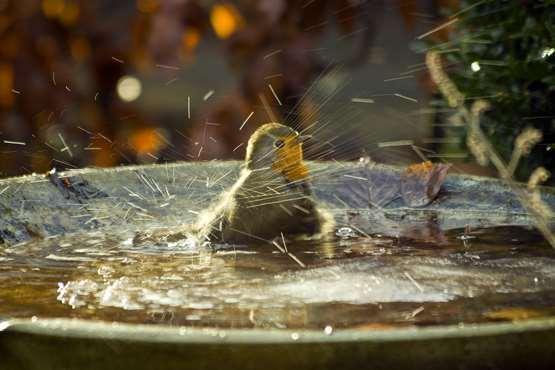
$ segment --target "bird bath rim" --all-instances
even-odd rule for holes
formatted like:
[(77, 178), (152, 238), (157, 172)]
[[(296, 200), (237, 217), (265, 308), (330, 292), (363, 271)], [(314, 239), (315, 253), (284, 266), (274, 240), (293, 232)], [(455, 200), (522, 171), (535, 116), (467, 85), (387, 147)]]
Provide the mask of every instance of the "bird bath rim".
[(116, 323), (81, 319), (55, 318), (41, 319), (10, 319), (0, 322), (0, 337), (12, 333), (24, 333), (43, 336), (57, 336), (69, 338), (88, 338), (148, 342), (223, 344), (242, 344), (247, 343), (272, 344), (295, 343), (318, 343), (365, 342), (389, 342), (457, 338), (511, 334), (534, 331), (555, 331), (555, 317), (546, 317), (538, 319), (530, 319), (508, 322), (428, 326), (424, 327), (405, 327), (367, 330), (359, 329), (335, 329), (330, 333), (320, 330), (268, 329), (234, 329), (198, 328), (183, 326), (174, 327), (165, 325)]

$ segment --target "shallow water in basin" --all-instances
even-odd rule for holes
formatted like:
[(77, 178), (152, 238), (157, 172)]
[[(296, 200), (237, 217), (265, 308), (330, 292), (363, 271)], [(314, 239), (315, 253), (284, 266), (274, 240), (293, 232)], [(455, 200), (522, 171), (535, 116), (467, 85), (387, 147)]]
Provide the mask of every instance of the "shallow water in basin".
[(412, 241), (373, 236), (337, 240), (329, 243), (305, 242), (286, 245), (295, 258), (281, 252), (273, 245), (219, 246), (212, 249), (193, 250), (182, 247), (133, 247), (129, 241), (130, 235), (94, 233), (65, 236), (9, 247), (0, 247), (0, 317), (74, 317), (123, 322), (212, 327), (309, 328), (330, 330), (349, 327), (367, 329), (403, 326), (485, 322), (495, 320), (514, 320), (555, 315), (555, 253), (535, 231), (506, 227), (471, 231), (466, 234), (459, 230), (449, 232), (439, 241)]

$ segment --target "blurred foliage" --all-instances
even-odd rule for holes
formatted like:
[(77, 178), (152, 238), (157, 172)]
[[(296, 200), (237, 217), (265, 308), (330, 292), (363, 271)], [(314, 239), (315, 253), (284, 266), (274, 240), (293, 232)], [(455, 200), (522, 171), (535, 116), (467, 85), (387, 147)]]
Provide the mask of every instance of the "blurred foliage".
[[(124, 163), (141, 163), (218, 158), (241, 158), (244, 154), (244, 143), (256, 126), (273, 118), (282, 120), (293, 111), (291, 123), (303, 127), (317, 119), (318, 104), (300, 98), (319, 75), (336, 64), (346, 66), (346, 71), (368, 64), (376, 25), (385, 10), (397, 12), (404, 25), (392, 24), (386, 26), (412, 30), (421, 9), (414, 2), (402, 0), (120, 0), (0, 0), (0, 176), (87, 166), (112, 166)], [(188, 114), (177, 117), (172, 113), (143, 109), (136, 82), (147, 75), (150, 84), (182, 86), (182, 112), (187, 109), (187, 95), (203, 77), (190, 80), (190, 65), (201, 63), (207, 49), (214, 50), (238, 82), (230, 91), (219, 91), (209, 100), (196, 96)], [(324, 48), (331, 35), (350, 47), (339, 61), (318, 52)], [(456, 0), (426, 0), (426, 12), (440, 4)], [(236, 129), (255, 111), (244, 130)], [(209, 92), (213, 86), (201, 86)], [(281, 101), (277, 102), (271, 88)]]
[[(345, 35), (363, 28), (360, 38), (352, 38), (355, 52), (344, 63), (365, 62), (369, 50), (372, 18), (370, 1), (330, 0), (247, 0), (225, 1), (173, 0), (0, 0), (0, 172), (2, 176), (45, 171), (53, 167), (112, 166), (117, 164), (171, 160), (241, 157), (243, 152), (234, 150), (260, 122), (250, 122), (248, 129), (238, 132), (237, 127), (262, 102), (279, 119), (297, 103), (296, 99), (330, 61), (322, 59), (312, 50), (318, 47), (322, 35), (332, 28)], [(224, 99), (213, 99), (199, 110), (197, 101), (188, 117), (170, 117), (161, 112), (146, 112), (130, 101), (141, 94), (128, 83), (123, 97), (117, 86), (126, 75), (152, 76), (166, 84), (179, 80), (188, 66), (194, 63), (203, 42), (220, 49), (221, 57), (236, 75), (240, 85)], [(218, 122), (210, 134), (215, 143), (210, 147), (198, 149), (207, 139), (205, 122)], [(269, 83), (284, 103), (278, 105), (268, 88)], [(263, 109), (259, 119), (269, 120)], [(187, 105), (186, 90), (182, 105)]]
[[(486, 0), (474, 1), (462, 0), (458, 6), (449, 8), (447, 22), (457, 19), (450, 28), (446, 38), (436, 38), (433, 47), (443, 54), (446, 71), (464, 95), (468, 107), (475, 99), (482, 98), (490, 102), (491, 108), (485, 115), (482, 128), (496, 149), (506, 160), (510, 158), (515, 139), (525, 127), (535, 127), (543, 132), (543, 139), (532, 151), (528, 157), (522, 159), (516, 174), (519, 180), (526, 180), (534, 169), (540, 165), (555, 173), (555, 0)], [(448, 135), (464, 135), (463, 129), (450, 129)], [(447, 101), (435, 101), (437, 107), (449, 108)], [(459, 123), (454, 115), (452, 124)]]

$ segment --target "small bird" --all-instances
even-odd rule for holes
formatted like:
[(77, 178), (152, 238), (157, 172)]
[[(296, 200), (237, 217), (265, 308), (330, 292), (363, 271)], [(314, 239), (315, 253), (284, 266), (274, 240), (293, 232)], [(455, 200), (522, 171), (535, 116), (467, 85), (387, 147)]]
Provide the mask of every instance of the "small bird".
[[(181, 235), (195, 236), (197, 240), (207, 239), (211, 242), (234, 243), (269, 241), (277, 237), (300, 238), (313, 238), (331, 234), (334, 225), (333, 218), (325, 209), (316, 204), (312, 194), (309, 171), (303, 160), (303, 142), (309, 137), (301, 135), (290, 127), (277, 123), (267, 123), (258, 128), (249, 139), (245, 161), (239, 178), (229, 190), (223, 193), (218, 201), (212, 206), (201, 212), (196, 223), (176, 233), (167, 234), (163, 239), (167, 241), (175, 241)], [(142, 235), (138, 240), (151, 239)]]
[(303, 160), (302, 143), (309, 137), (301, 135), (290, 127), (277, 123), (269, 123), (258, 128), (250, 138), (247, 146), (245, 162), (239, 178), (214, 207), (202, 213), (197, 223), (198, 228), (212, 240), (223, 242), (239, 242), (273, 238), (282, 234), (290, 236), (318, 236), (329, 232), (333, 226), (332, 217), (317, 205), (313, 198), (309, 178), (309, 172)]

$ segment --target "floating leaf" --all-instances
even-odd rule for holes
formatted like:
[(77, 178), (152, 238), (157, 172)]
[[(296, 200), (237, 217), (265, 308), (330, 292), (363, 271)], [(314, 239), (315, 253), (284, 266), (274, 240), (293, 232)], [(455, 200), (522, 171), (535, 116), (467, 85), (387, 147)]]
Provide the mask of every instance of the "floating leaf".
[(451, 165), (447, 164), (433, 163), (428, 161), (409, 166), (405, 171), (401, 177), (401, 195), (408, 206), (419, 207), (425, 206), (433, 201), (437, 195)]

